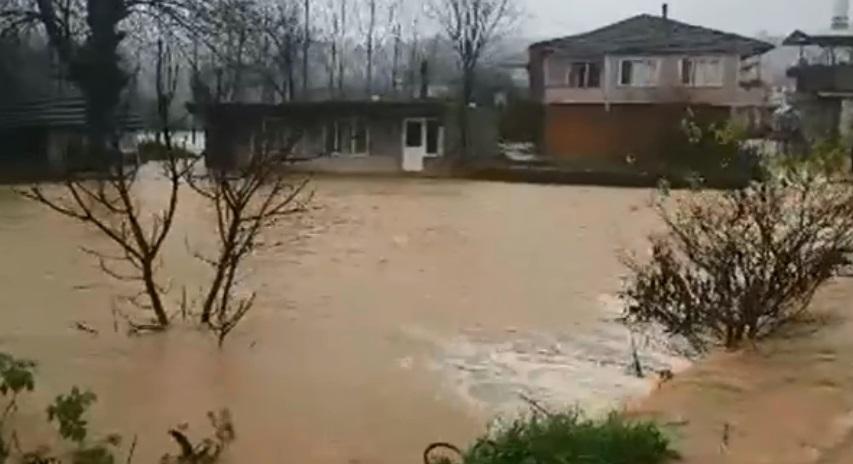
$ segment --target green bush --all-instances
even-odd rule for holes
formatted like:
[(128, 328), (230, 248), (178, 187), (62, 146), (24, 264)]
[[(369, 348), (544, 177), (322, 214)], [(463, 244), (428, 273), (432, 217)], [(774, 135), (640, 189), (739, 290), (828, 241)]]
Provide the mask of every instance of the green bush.
[(848, 164), (850, 160), (850, 154), (849, 149), (842, 140), (829, 138), (820, 140), (815, 143), (801, 155), (781, 155), (774, 157), (766, 162), (764, 168), (767, 177), (775, 177), (784, 176), (793, 171), (805, 171), (815, 175), (831, 178), (843, 177), (849, 173)]
[(692, 184), (698, 180), (699, 185), (706, 181), (713, 183), (724, 181), (743, 185), (761, 176), (760, 157), (756, 149), (746, 144), (749, 134), (746, 127), (731, 119), (722, 121), (689, 110), (681, 122), (680, 130), (674, 134), (668, 142), (668, 147), (664, 155), (665, 169), (674, 179)]
[[(576, 412), (553, 414), (537, 413), (525, 418), (517, 420), (507, 426), (499, 427), (480, 439), (468, 451), (460, 452), (463, 464), (657, 464), (670, 462), (678, 458), (667, 437), (653, 422), (632, 421), (615, 412), (603, 420), (586, 419)], [(431, 464), (448, 463), (451, 459), (445, 458), (432, 459), (428, 454), (426, 461)], [(448, 444), (443, 446), (452, 449)]]

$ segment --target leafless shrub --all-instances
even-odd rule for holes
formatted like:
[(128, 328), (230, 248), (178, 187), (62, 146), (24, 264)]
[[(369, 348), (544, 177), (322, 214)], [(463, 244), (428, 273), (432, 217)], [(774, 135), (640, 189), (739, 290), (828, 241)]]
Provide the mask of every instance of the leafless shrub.
[(732, 350), (746, 340), (759, 340), (804, 317), (816, 290), (836, 273), (843, 264), (843, 254), (853, 246), (853, 190), (847, 185), (831, 183), (819, 177), (800, 173), (783, 178), (753, 185), (746, 189), (723, 192), (686, 194), (673, 204), (658, 203), (658, 211), (667, 228), (667, 233), (651, 236), (651, 259), (647, 261), (631, 257), (624, 259), (631, 274), (621, 295), (627, 306), (624, 318), (628, 324), (660, 323), (670, 335), (682, 336), (700, 351), (717, 342)]
[(282, 166), (298, 137), (293, 137), (287, 142), (285, 149), (274, 151), (266, 146), (252, 156), (247, 165), (230, 171), (214, 170), (202, 176), (187, 175), (188, 183), (197, 193), (209, 200), (215, 210), (218, 251), (212, 258), (196, 251), (195, 256), (213, 269), (213, 277), (203, 299), (200, 316), (200, 322), (210, 327), (217, 333), (220, 344), (252, 307), (256, 297), (255, 293), (243, 298), (237, 296), (241, 264), (259, 245), (259, 239), (264, 231), (275, 225), (278, 220), (284, 216), (303, 211), (306, 199), (303, 195), (308, 179), (294, 181), (282, 172)]

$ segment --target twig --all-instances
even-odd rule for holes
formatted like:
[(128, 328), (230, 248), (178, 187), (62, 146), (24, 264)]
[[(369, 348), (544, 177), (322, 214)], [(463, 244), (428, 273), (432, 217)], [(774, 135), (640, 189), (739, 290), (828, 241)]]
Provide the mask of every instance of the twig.
[(130, 447), (126, 461), (126, 464), (130, 464), (132, 463), (135, 452), (137, 445), (138, 439), (138, 435), (134, 435), (134, 437)]
[(95, 336), (99, 336), (99, 331), (89, 326), (82, 322), (78, 321), (76, 321), (74, 327), (78, 330), (91, 334)]
[(526, 403), (532, 407), (535, 410), (543, 414), (548, 417), (554, 417), (553, 413), (543, 406), (537, 401), (529, 397), (523, 393), (519, 393), (519, 397)]

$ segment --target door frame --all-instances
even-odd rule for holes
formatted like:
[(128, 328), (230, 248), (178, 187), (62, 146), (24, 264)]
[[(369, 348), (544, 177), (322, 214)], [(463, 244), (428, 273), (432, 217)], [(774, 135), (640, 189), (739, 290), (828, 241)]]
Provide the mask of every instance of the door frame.
[[(427, 157), (426, 148), (426, 118), (422, 117), (407, 117), (402, 120), (401, 141), (402, 154), (401, 159), (401, 166), (404, 171), (411, 172), (419, 172), (423, 171), (423, 160)], [(411, 122), (417, 122), (421, 128), (421, 134), (419, 146), (414, 147), (408, 146), (408, 127)]]
[[(402, 131), (402, 161), (403, 170), (413, 172), (418, 172), (423, 170), (423, 160), (431, 158), (440, 158), (444, 156), (444, 150), (445, 128), (440, 118), (432, 117), (407, 117), (403, 118)], [(416, 147), (409, 147), (407, 143), (407, 136), (408, 124), (411, 122), (418, 122), (421, 127), (421, 136), (420, 145)], [(436, 145), (437, 149), (436, 153), (427, 153), (429, 131), (428, 130), (430, 120), (438, 122), (438, 131), (436, 135)], [(411, 165), (407, 164), (407, 156), (420, 158)], [(407, 165), (412, 167), (407, 169)]]

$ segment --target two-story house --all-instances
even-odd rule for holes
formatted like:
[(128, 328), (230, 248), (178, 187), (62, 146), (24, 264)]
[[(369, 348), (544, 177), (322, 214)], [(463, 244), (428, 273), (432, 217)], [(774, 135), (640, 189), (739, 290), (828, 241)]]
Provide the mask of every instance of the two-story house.
[(664, 5), (662, 16), (640, 15), (587, 33), (536, 43), (529, 47), (531, 96), (545, 106), (540, 144), (545, 155), (597, 164), (625, 163), (626, 158), (648, 166), (657, 163), (675, 131), (679, 131), (687, 108), (717, 119), (729, 118), (735, 108), (748, 108), (765, 104), (767, 94), (760, 76), (760, 56), (772, 49), (772, 45), (758, 40), (671, 20)]

